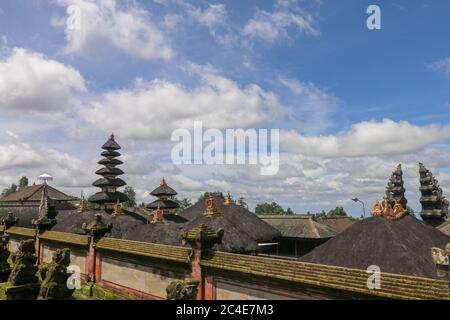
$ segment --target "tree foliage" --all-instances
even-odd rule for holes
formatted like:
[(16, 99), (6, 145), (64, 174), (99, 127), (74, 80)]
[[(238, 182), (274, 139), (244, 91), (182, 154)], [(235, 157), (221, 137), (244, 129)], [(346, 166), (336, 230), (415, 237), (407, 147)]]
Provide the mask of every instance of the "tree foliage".
[(180, 206), (172, 211), (174, 214), (178, 214), (185, 210), (187, 208), (191, 206), (192, 206), (192, 204), (191, 200), (187, 198), (179, 199), (175, 196), (172, 196), (170, 199), (175, 202)]
[(124, 208), (131, 208), (136, 207), (137, 204), (136, 199), (136, 193), (132, 187), (130, 186), (126, 186), (124, 189), (124, 193), (128, 198), (128, 199), (123, 205)]
[(27, 177), (26, 176), (22, 176), (19, 181), (19, 189), (26, 187), (29, 185), (29, 181)]
[(262, 203), (257, 205), (255, 209), (255, 213), (259, 215), (291, 215), (295, 213), (289, 208), (286, 210), (283, 209), (282, 206), (275, 202), (271, 202), (273, 203)]
[(18, 188), (16, 184), (10, 184), (12, 185), (8, 188), (3, 189), (2, 193), (1, 194), (2, 198), (3, 197), (7, 196), (17, 191)]

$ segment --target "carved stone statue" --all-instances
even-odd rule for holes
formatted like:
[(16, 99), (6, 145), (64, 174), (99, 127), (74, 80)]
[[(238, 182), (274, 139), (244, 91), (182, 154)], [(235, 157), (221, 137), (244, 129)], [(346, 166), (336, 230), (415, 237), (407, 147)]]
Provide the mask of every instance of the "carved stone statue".
[(53, 254), (52, 261), (49, 263), (44, 265), (39, 268), (40, 273), (43, 280), (40, 289), (40, 296), (44, 299), (65, 299), (70, 298), (76, 288), (69, 289), (67, 285), (67, 279), (72, 275), (67, 270), (67, 268), (70, 264), (70, 250), (66, 248), (56, 250)]
[(21, 241), (18, 248), (18, 252), (12, 256), (14, 265), (8, 280), (8, 285), (6, 289), (7, 300), (34, 300), (38, 297), (39, 289), (38, 278), (36, 274), (38, 269), (36, 265), (37, 258), (35, 254), (35, 241), (31, 239)]
[(181, 281), (180, 280), (171, 282), (166, 288), (167, 296), (167, 300), (195, 300), (198, 292), (198, 287), (199, 281), (194, 279), (189, 280)]
[(449, 274), (450, 274), (450, 243), (446, 245), (446, 249), (445, 250), (440, 248), (434, 247), (431, 250), (432, 259), (436, 265), (437, 269), (437, 275), (443, 277)]
[(11, 272), (11, 268), (10, 265), (7, 260), (9, 259), (10, 253), (8, 249), (9, 237), (8, 235), (4, 235), (0, 236), (0, 282), (6, 282), (8, 279)]
[(382, 216), (383, 212), (383, 209), (381, 203), (378, 201), (377, 201), (374, 206), (371, 212), (373, 216)]

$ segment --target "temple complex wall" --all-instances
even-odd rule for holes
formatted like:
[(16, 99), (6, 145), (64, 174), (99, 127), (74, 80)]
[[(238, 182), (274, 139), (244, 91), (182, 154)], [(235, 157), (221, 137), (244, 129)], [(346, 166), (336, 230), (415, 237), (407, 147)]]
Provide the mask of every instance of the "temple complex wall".
[(106, 257), (101, 257), (101, 281), (105, 282), (126, 288), (135, 290), (163, 299), (166, 297), (166, 288), (174, 280), (184, 280), (184, 274), (175, 273), (170, 271), (133, 263), (118, 260)]
[[(86, 271), (86, 266), (88, 253), (86, 250), (75, 248), (70, 248), (70, 266), (76, 266), (80, 268), (80, 274), (86, 274), (87, 270)], [(64, 246), (59, 245), (55, 245), (51, 243), (48, 244), (44, 243), (42, 247), (42, 254), (41, 252), (42, 259), (42, 263), (47, 263), (52, 261), (52, 256), (54, 252), (58, 249), (64, 248)]]
[(263, 287), (246, 283), (234, 281), (228, 281), (219, 279), (214, 282), (214, 298), (217, 300), (264, 300), (268, 299), (273, 300), (290, 300), (295, 298), (288, 294), (281, 294), (275, 293), (268, 288)]
[(22, 239), (15, 239), (11, 238), (9, 242), (9, 250), (12, 254), (13, 253), (17, 252), (19, 244)]

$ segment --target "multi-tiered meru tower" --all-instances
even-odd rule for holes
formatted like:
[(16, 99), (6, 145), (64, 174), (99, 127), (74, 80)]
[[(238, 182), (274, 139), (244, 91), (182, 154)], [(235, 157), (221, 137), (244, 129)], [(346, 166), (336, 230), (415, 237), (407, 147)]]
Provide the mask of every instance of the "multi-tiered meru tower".
[(399, 202), (405, 210), (407, 207), (407, 200), (404, 195), (405, 191), (403, 179), (403, 175), (402, 171), (401, 164), (398, 164), (397, 168), (392, 174), (386, 187), (386, 199), (392, 207), (398, 202)]
[(443, 195), (442, 189), (439, 184), (437, 180), (429, 170), (425, 168), (423, 164), (419, 162), (420, 185), (420, 189), (421, 195), (420, 202), (422, 206), (421, 216), (424, 221), (433, 226), (437, 226), (444, 222), (446, 217), (448, 214), (449, 201)]
[(95, 173), (103, 177), (94, 182), (93, 185), (102, 189), (90, 197), (89, 197), (88, 201), (94, 203), (99, 204), (101, 209), (107, 210), (107, 211), (116, 209), (117, 204), (128, 201), (128, 197), (123, 193), (116, 189), (123, 186), (127, 183), (116, 176), (122, 175), (124, 172), (115, 166), (122, 164), (123, 162), (115, 158), (120, 157), (120, 154), (117, 150), (121, 149), (121, 148), (114, 139), (114, 135), (112, 133), (108, 141), (101, 148), (105, 150), (101, 154), (104, 158), (97, 163), (100, 164), (104, 166), (104, 167), (96, 171)]

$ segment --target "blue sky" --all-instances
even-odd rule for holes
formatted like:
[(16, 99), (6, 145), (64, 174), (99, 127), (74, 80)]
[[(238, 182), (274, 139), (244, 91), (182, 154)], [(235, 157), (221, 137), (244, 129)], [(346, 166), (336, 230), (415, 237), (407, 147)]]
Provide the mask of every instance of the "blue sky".
[[(23, 174), (35, 177), (46, 170), (56, 176), (54, 184), (74, 194), (94, 192), (88, 185), (96, 179), (93, 175), (99, 146), (113, 130), (124, 149), (126, 180), (137, 189), (140, 200), (149, 201), (148, 191), (165, 175), (183, 197), (196, 198), (201, 192), (215, 190), (230, 191), (246, 197), (252, 206), (261, 201), (276, 201), (299, 212), (326, 210), (341, 204), (356, 215), (361, 210), (348, 200), (355, 195), (371, 204), (382, 197), (389, 174), (400, 161), (404, 166), (408, 198), (414, 210), (419, 210), (418, 196), (417, 162), (422, 161), (437, 175), (445, 191), (450, 191), (449, 150), (450, 126), (450, 43), (448, 37), (450, 26), (448, 1), (326, 1), (287, 0), (273, 1), (182, 1), (177, 0), (135, 1), (11, 1), (1, 0), (0, 5), (0, 34), (2, 41), (0, 68), (1, 123), (5, 133), (0, 140), (0, 185), (6, 186)], [(245, 166), (226, 166), (219, 168), (186, 166), (177, 168), (170, 161), (170, 132), (181, 125), (197, 119), (208, 121), (208, 126), (220, 128), (281, 128), (281, 170), (277, 176), (262, 178)], [(81, 30), (68, 31), (66, 9), (72, 3), (81, 8)], [(381, 30), (367, 30), (367, 6), (377, 4), (381, 10)]]

